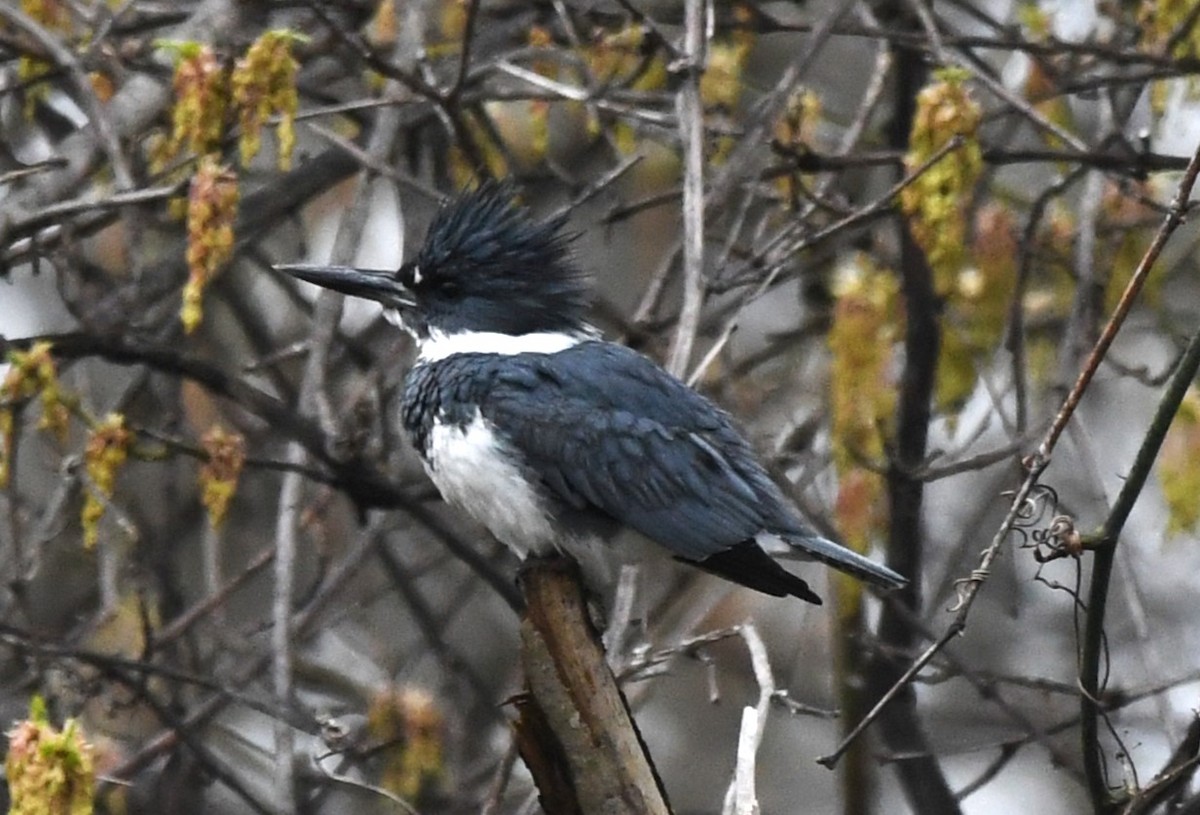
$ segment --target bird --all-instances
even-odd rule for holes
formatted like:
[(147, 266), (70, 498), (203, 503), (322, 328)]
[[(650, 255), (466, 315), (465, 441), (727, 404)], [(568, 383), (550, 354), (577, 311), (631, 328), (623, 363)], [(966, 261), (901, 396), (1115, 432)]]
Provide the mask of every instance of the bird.
[(622, 529), (631, 529), (679, 560), (767, 595), (822, 602), (804, 579), (785, 568), (768, 552), (782, 549), (798, 560), (816, 560), (883, 589), (897, 589), (908, 582), (901, 575), (819, 534), (782, 493), (729, 413), (640, 353), (604, 339), (587, 321), (590, 282), (572, 254), (565, 214), (540, 219), (517, 201), (515, 184), (488, 181), (441, 204), (415, 257), (392, 270), (282, 263), (274, 268), (324, 288), (382, 304), (384, 316), (413, 336), (418, 352), (404, 383), (399, 413), (406, 431), (441, 497), (474, 518), (520, 557), (594, 551)]

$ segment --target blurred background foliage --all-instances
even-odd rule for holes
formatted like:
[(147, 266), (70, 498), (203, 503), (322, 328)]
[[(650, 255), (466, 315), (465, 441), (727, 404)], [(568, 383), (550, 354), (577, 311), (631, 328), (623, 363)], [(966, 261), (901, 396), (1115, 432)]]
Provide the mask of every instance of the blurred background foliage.
[[(679, 373), (734, 412), (813, 522), (912, 576), (912, 587), (883, 604), (849, 580), (831, 579), (825, 609), (761, 597), (663, 562), (626, 575), (606, 642), (677, 812), (728, 812), (741, 709), (762, 686), (743, 645), (748, 620), (766, 641), (777, 693), (756, 767), (762, 812), (1200, 811), (1194, 782), (1200, 631), (1193, 609), (1200, 564), (1200, 409), (1189, 391), (1122, 537), (1106, 620), (1099, 735), (1081, 729), (1080, 667), (1090, 531), (1104, 521), (1200, 311), (1192, 227), (1178, 229), (1154, 263), (1126, 322), (983, 588), (963, 637), (939, 654), (833, 772), (817, 766), (911, 660), (944, 630), (1046, 427), (1163, 221), (1199, 139), (1200, 6), (1191, 0), (1113, 4), (901, 0), (708, 3), (698, 63), (683, 50), (685, 3), (668, 0), (352, 0), (11, 0), (0, 6), (0, 520), (0, 720), (11, 723), (7, 767), (13, 812), (538, 812), (536, 792), (516, 756), (508, 724), (519, 689), (513, 556), (440, 502), (398, 429), (394, 407), (413, 347), (368, 304), (341, 301), (274, 272), (271, 263), (307, 261), (394, 268), (418, 242), (442, 197), (488, 177), (511, 177), (537, 213), (570, 208), (576, 261), (595, 279), (594, 323), (659, 361), (686, 340), (692, 351)], [(699, 83), (703, 206), (683, 204), (687, 83)], [(683, 223), (703, 216), (703, 266), (685, 274)], [(691, 293), (704, 305), (695, 320), (682, 307)]]

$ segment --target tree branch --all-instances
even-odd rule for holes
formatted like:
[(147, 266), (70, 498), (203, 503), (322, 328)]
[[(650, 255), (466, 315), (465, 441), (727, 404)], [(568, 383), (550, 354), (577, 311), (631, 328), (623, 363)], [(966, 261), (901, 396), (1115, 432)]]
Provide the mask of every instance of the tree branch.
[(536, 779), (546, 812), (578, 812), (582, 815), (669, 815), (666, 795), (623, 696), (608, 665), (598, 636), (590, 622), (576, 572), (562, 558), (529, 560), (521, 579), (527, 608), (521, 623), (521, 654), (529, 690), (529, 700), (522, 704), (517, 729), (521, 753)]

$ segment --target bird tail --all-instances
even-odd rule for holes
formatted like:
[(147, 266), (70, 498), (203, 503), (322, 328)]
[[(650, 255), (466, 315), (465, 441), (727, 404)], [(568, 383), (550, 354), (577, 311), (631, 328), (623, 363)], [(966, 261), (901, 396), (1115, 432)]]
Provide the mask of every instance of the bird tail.
[[(793, 550), (790, 554), (795, 557), (814, 559), (871, 584), (887, 589), (896, 589), (908, 584), (908, 579), (894, 571), (863, 556), (835, 542), (815, 534), (801, 535), (790, 533), (778, 537)], [(773, 554), (787, 556), (774, 548)]]

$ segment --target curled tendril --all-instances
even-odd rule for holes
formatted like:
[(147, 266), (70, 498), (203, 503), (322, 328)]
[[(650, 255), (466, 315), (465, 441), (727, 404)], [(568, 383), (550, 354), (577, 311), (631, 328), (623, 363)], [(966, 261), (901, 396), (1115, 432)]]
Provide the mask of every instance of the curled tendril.
[[(1074, 518), (1059, 511), (1059, 499), (1056, 491), (1051, 486), (1036, 484), (1018, 507), (1012, 531), (1020, 538), (1020, 548), (1033, 550), (1035, 560), (1040, 564), (1066, 557), (1078, 557), (1083, 551), (1082, 538), (1076, 526)], [(1007, 496), (1012, 496), (1013, 492), (1007, 492)]]
[(954, 586), (956, 598), (954, 604), (946, 610), (950, 613), (957, 613), (965, 606), (969, 598), (969, 591), (972, 586), (984, 583), (989, 579), (991, 573), (989, 569), (979, 568), (972, 570), (970, 577), (954, 580)]
[[(1029, 546), (1030, 535), (1029, 530), (1041, 526), (1046, 515), (1056, 515), (1059, 501), (1057, 493), (1052, 487), (1042, 484), (1035, 484), (1017, 509), (1016, 518), (1012, 530), (1022, 537), (1022, 548)], [(1014, 493), (1009, 491), (1002, 494), (1006, 497), (1012, 497)]]
[(1031, 535), (1033, 541), (1034, 557), (1040, 563), (1045, 563), (1056, 559), (1068, 557), (1078, 557), (1083, 551), (1082, 538), (1071, 516), (1059, 514), (1054, 517), (1046, 528), (1033, 531)]

